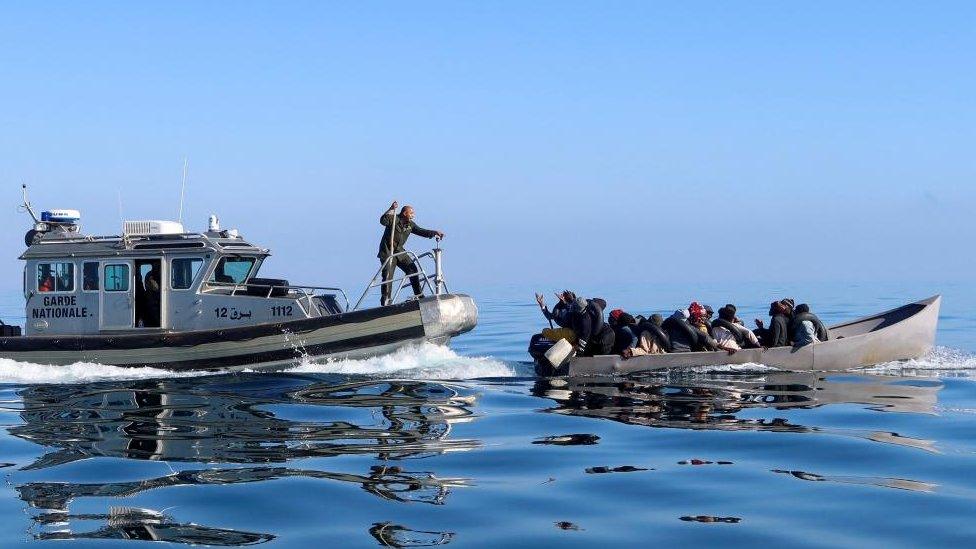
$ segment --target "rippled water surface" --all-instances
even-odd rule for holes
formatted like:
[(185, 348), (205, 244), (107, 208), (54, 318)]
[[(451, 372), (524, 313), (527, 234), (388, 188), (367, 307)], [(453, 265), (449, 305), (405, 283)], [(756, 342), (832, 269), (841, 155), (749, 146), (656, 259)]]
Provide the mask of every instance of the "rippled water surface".
[[(0, 360), (0, 465), (6, 482), (0, 490), (0, 546), (70, 540), (101, 546), (152, 541), (202, 545), (365, 546), (586, 545), (645, 546), (658, 543), (725, 545), (873, 546), (972, 545), (976, 540), (976, 427), (975, 288), (960, 286), (864, 286), (818, 286), (805, 295), (790, 287), (696, 288), (694, 297), (718, 306), (740, 295), (740, 312), (757, 317), (771, 298), (791, 295), (808, 302), (829, 322), (872, 313), (941, 291), (945, 296), (937, 350), (923, 359), (840, 374), (795, 373), (734, 368), (622, 378), (534, 379), (525, 350), (528, 336), (542, 325), (529, 288), (491, 288), (475, 293), (481, 308), (481, 325), (446, 348), (427, 346), (372, 360), (300, 365), (285, 372), (187, 376), (86, 364), (55, 368)], [(658, 287), (587, 290), (638, 313), (673, 309), (686, 300), (686, 290)], [(6, 296), (0, 306), (4, 320), (18, 316), (17, 296)]]

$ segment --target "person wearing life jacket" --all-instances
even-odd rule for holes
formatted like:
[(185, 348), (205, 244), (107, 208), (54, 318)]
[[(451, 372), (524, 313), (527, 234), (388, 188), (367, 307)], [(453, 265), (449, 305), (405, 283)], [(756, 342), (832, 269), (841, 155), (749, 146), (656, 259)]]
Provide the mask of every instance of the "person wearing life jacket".
[[(662, 328), (670, 339), (672, 352), (690, 352), (713, 351), (719, 348), (714, 339), (694, 326), (690, 321), (691, 315), (688, 309), (680, 309), (662, 323)], [(700, 318), (705, 310), (699, 306), (695, 309)]]
[(794, 345), (799, 346), (817, 342), (827, 341), (829, 338), (829, 331), (816, 315), (811, 312), (808, 304), (800, 304), (795, 307), (793, 317), (790, 323), (790, 333), (793, 339)]
[(573, 307), (572, 320), (572, 327), (577, 339), (576, 350), (578, 356), (592, 356), (609, 354), (613, 348), (614, 340), (614, 332), (604, 320), (601, 300), (595, 299), (588, 300), (582, 297), (577, 297)]
[(637, 324), (637, 331), (640, 335), (636, 345), (632, 348), (623, 350), (621, 354), (624, 358), (628, 358), (653, 354), (663, 354), (671, 352), (671, 344), (670, 339), (661, 327), (664, 319), (660, 314), (652, 314), (650, 319), (642, 320)]
[(635, 348), (639, 340), (639, 334), (636, 318), (620, 309), (615, 309), (608, 315), (608, 323), (614, 332), (614, 344), (612, 350), (612, 354), (622, 354), (626, 350)]
[(761, 320), (757, 319), (755, 321), (757, 328), (755, 332), (764, 347), (778, 347), (790, 345), (789, 326), (789, 319), (788, 314), (789, 308), (787, 304), (781, 301), (773, 301), (770, 306), (769, 314), (771, 318), (770, 325), (767, 329)]
[(719, 309), (718, 314), (718, 318), (712, 322), (712, 337), (722, 346), (727, 348), (732, 347), (737, 349), (750, 348), (756, 348), (760, 347), (760, 342), (756, 335), (740, 323), (736, 322), (736, 310), (734, 306), (730, 304)]

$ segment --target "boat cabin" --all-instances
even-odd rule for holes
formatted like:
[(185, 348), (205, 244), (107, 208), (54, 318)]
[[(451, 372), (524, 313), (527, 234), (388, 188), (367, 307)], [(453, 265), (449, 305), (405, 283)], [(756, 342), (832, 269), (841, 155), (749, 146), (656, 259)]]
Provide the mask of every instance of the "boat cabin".
[[(165, 221), (126, 221), (122, 236), (83, 236), (78, 230), (76, 213), (68, 215), (46, 217), (40, 230), (31, 231), (26, 238), (29, 247), (19, 258), (24, 261), (25, 330), (27, 335), (98, 334), (129, 332), (179, 332), (289, 321), (341, 313), (344, 309), (335, 297), (342, 292), (337, 288), (292, 287), (284, 280), (258, 278), (258, 274), (270, 251), (245, 241), (235, 230), (222, 230), (213, 216), (207, 233), (186, 233), (180, 223)], [(315, 295), (317, 290), (331, 290), (337, 293)]]

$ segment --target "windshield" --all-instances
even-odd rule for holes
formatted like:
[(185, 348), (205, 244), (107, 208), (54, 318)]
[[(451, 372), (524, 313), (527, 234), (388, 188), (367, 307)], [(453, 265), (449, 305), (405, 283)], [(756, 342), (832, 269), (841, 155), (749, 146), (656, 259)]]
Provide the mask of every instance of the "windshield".
[(247, 280), (256, 260), (251, 257), (225, 257), (220, 260), (210, 279), (210, 282), (230, 284), (240, 284)]

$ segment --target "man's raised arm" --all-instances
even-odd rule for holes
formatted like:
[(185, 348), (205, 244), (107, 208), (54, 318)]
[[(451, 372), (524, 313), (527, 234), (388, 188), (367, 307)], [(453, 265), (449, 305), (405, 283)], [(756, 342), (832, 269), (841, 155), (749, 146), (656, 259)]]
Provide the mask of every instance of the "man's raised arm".
[(380, 220), (380, 224), (384, 226), (390, 226), (395, 218), (395, 212), (398, 205), (398, 201), (394, 201), (391, 205), (389, 209), (381, 215)]

